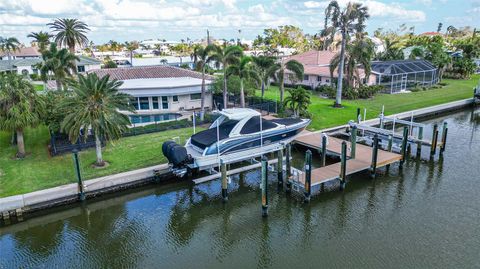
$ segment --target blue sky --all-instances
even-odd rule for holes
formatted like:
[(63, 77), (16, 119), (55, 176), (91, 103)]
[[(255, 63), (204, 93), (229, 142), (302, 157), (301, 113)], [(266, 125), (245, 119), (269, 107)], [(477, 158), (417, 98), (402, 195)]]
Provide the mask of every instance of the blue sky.
[[(311, 0), (303, 1), (283, 0), (126, 0), (0, 0), (0, 36), (15, 36), (24, 42), (28, 41), (26, 35), (31, 31), (48, 30), (45, 24), (58, 17), (69, 17), (78, 18), (89, 24), (92, 30), (88, 37), (98, 44), (113, 39), (119, 41), (155, 38), (177, 40), (189, 38), (194, 39), (204, 37), (207, 27), (214, 37), (231, 39), (239, 37), (238, 29), (242, 29), (240, 38), (252, 39), (266, 28), (287, 24), (299, 26), (308, 33), (315, 33), (323, 27), (324, 9), (329, 1)], [(371, 32), (380, 27), (387, 29), (397, 29), (402, 22), (410, 26), (415, 26), (416, 32), (435, 31), (439, 22), (444, 24), (444, 30), (449, 24), (458, 27), (468, 25), (480, 28), (480, 0), (399, 0), (395, 1), (379, 0), (357, 0), (369, 7), (371, 18), (368, 22), (367, 30)], [(340, 5), (345, 5), (349, 0), (339, 0)]]

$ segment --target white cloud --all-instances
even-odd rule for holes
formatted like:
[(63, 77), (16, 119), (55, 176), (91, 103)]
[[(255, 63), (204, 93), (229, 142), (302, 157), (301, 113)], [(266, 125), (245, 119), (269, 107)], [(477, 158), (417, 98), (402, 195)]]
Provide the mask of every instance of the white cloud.
[[(370, 16), (371, 15), (372, 18), (377, 17), (385, 17), (397, 20), (401, 20), (407, 22), (422, 22), (426, 20), (426, 16), (423, 11), (417, 10), (407, 9), (397, 3), (391, 3), (387, 4), (379, 1), (371, 0), (360, 0), (355, 2), (357, 2), (362, 4), (368, 7)], [(317, 9), (324, 8), (328, 6), (329, 1), (308, 1), (303, 3), (304, 7), (308, 9)], [(338, 0), (338, 2), (341, 7), (345, 7), (351, 0)], [(428, 0), (421, 0), (424, 1), (430, 1)]]

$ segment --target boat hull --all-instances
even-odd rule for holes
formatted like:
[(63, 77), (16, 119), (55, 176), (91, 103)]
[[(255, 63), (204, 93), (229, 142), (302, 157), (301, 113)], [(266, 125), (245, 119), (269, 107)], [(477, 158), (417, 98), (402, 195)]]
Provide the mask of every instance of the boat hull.
[(244, 135), (237, 137), (233, 137), (225, 139), (206, 148), (202, 154), (199, 153), (199, 148), (196, 149), (188, 143), (186, 147), (188, 152), (192, 155), (194, 161), (190, 168), (199, 168), (202, 170), (218, 166), (221, 160), (225, 163), (233, 163), (258, 157), (264, 154), (277, 151), (284, 148), (286, 144), (287, 144), (294, 140), (308, 125), (311, 121), (307, 120), (306, 121), (296, 125), (287, 127), (284, 129), (277, 129), (265, 132), (261, 135), (257, 133), (250, 135)]

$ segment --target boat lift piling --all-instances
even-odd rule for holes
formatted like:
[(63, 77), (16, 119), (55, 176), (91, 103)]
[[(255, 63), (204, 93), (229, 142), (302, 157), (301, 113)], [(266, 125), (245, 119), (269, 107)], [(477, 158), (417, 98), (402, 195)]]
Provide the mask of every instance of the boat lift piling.
[(432, 158), (436, 153), (436, 146), (438, 138), (438, 124), (434, 124), (432, 132), (432, 138), (431, 149), (430, 154)]
[(221, 159), (221, 178), (222, 196), (222, 200), (225, 204), (228, 200), (228, 186), (227, 169), (227, 165)]
[(304, 195), (304, 202), (308, 203), (309, 201), (310, 203), (311, 195), (311, 187), (312, 167), (312, 153), (309, 149), (306, 151), (305, 158), (305, 183), (304, 190), (305, 188)]
[(327, 145), (327, 138), (326, 134), (322, 134), (321, 153), (320, 151), (321, 157), (321, 167), (324, 167), (326, 163)]
[(284, 181), (283, 178), (283, 149), (280, 149), (277, 154), (277, 175), (278, 183), (277, 181), (278, 187), (279, 189), (283, 188)]
[(407, 156), (406, 152), (407, 148), (408, 137), (409, 127), (405, 126), (403, 129), (403, 136), (401, 150), (401, 155), (402, 157), (399, 166), (400, 169), (404, 168), (403, 167), (403, 165), (406, 160)]
[(263, 156), (261, 162), (261, 195), (262, 213), (262, 217), (267, 217), (268, 215), (268, 160), (266, 156)]
[(351, 141), (351, 151), (350, 155), (352, 159), (355, 159), (356, 150), (357, 134), (357, 127), (355, 126), (353, 126), (351, 130), (351, 137), (350, 135)]
[(291, 193), (292, 186), (291, 179), (292, 181), (291, 163), (290, 157), (291, 155), (291, 146), (292, 145), (288, 144), (286, 146), (286, 153), (285, 151), (286, 159), (286, 193)]

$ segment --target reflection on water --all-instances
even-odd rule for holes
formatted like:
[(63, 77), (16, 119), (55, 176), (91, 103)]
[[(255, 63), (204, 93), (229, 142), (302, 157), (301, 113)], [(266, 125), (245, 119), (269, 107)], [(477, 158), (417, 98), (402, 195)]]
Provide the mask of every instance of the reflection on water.
[[(62, 267), (77, 268), (248, 268), (312, 268), (324, 267), (441, 268), (452, 267), (469, 268), (480, 267), (480, 237), (478, 230), (480, 203), (478, 176), (480, 172), (480, 135), (478, 130), (480, 111), (467, 111), (428, 121), (428, 124), (449, 122), (449, 142), (444, 156), (430, 161), (426, 149), (422, 160), (410, 159), (401, 172), (395, 164), (388, 171), (384, 169), (376, 180), (369, 179), (368, 174), (360, 174), (351, 178), (346, 190), (325, 192), (314, 198), (310, 204), (304, 204), (276, 190), (275, 173), (270, 173), (270, 214), (268, 218), (261, 218), (259, 171), (253, 171), (233, 177), (229, 190), (229, 203), (222, 204), (220, 194), (220, 181), (197, 186), (186, 183), (140, 189), (126, 194), (97, 201), (89, 201), (83, 205), (53, 211), (49, 214), (29, 219), (24, 222), (0, 229), (0, 268)], [(302, 164), (303, 152), (294, 152), (298, 166)], [(425, 130), (427, 136), (432, 130)]]

